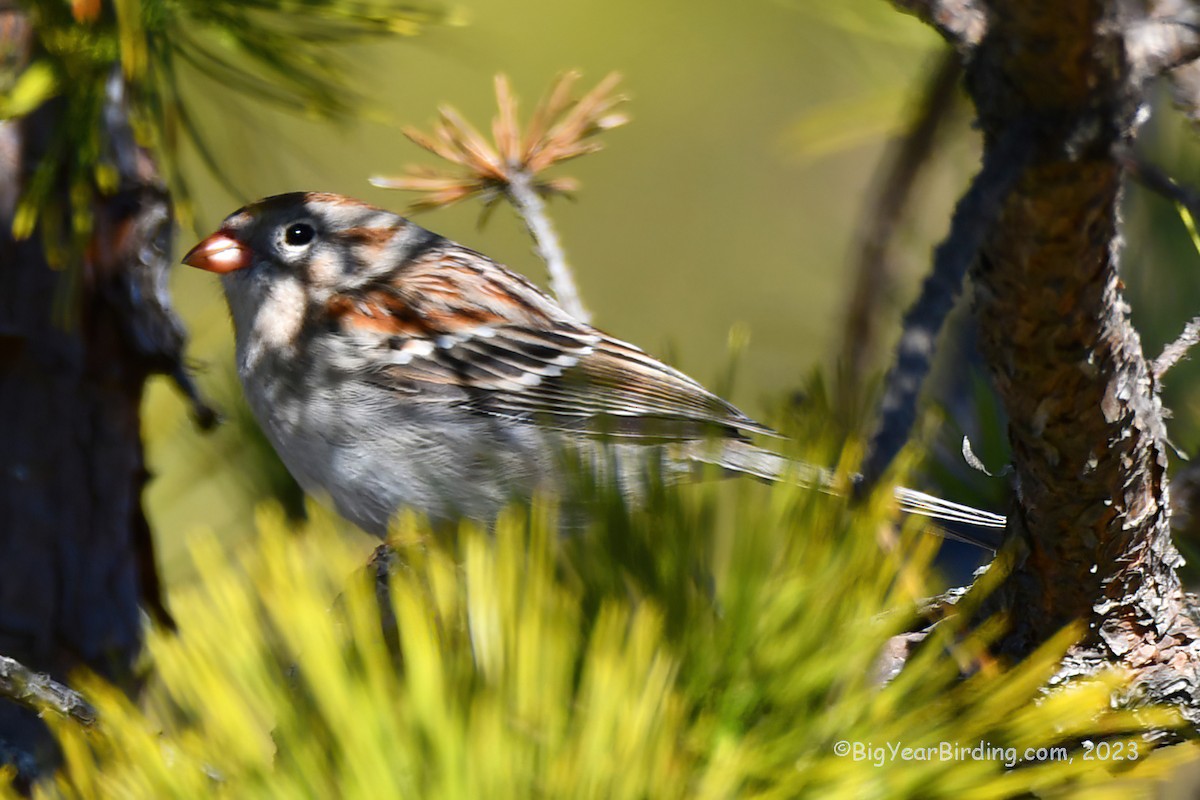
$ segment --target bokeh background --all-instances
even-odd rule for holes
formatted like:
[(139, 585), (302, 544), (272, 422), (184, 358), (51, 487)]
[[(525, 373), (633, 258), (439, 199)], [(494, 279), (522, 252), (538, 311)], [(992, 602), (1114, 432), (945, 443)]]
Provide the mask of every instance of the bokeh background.
[[(579, 68), (587, 89), (612, 70), (622, 72), (632, 124), (604, 135), (606, 150), (559, 168), (583, 182), (575, 201), (554, 200), (550, 208), (595, 324), (664, 358), (711, 386), (729, 366), (731, 331), (749, 331), (731, 398), (751, 415), (765, 415), (782, 398), (805, 386), (815, 370), (836, 374), (854, 249), (881, 159), (910, 118), (923, 80), (943, 49), (937, 35), (879, 0), (755, 0), (743, 3), (621, 0), (458, 0), (455, 25), (428, 28), (418, 36), (346, 51), (372, 104), (361, 123), (340, 127), (324, 125), (245, 102), (201, 79), (194, 82), (198, 121), (234, 189), (208, 174), (194, 152), (183, 154), (192, 181), (195, 228), (179, 235), (180, 254), (241, 204), (268, 194), (299, 190), (336, 190), (400, 211), (413, 197), (370, 187), (368, 176), (399, 173), (405, 164), (433, 162), (399, 133), (400, 124), (428, 128), (439, 104), (452, 104), (476, 125), (487, 126), (496, 109), (491, 78), (499, 71), (510, 76), (526, 113), (560, 72)], [(192, 335), (189, 353), (202, 387), (220, 403), (230, 422), (208, 436), (197, 432), (181, 399), (165, 381), (155, 382), (145, 401), (144, 423), (151, 471), (148, 505), (168, 583), (187, 579), (188, 560), (179, 543), (201, 526), (233, 539), (251, 529), (256, 503), (286, 490), (286, 479), (254, 436), (233, 376), (231, 327), (215, 277), (180, 267), (172, 289)], [(1155, 354), (1200, 307), (1199, 258), (1172, 206), (1133, 191), (1129, 204), (1127, 283), (1148, 353)], [(977, 164), (978, 145), (964, 107), (924, 174), (900, 232), (900, 281), (879, 312), (890, 341), (947, 224), (950, 208)], [(477, 203), (420, 215), (420, 223), (494, 257), (545, 285), (544, 271), (513, 212), (501, 207), (481, 229)], [(1165, 97), (1145, 139), (1148, 152), (1184, 177), (1195, 172), (1191, 131), (1173, 114)], [(1185, 450), (1196, 444), (1195, 371), (1184, 365), (1170, 378), (1168, 403), (1176, 408), (1175, 436)]]

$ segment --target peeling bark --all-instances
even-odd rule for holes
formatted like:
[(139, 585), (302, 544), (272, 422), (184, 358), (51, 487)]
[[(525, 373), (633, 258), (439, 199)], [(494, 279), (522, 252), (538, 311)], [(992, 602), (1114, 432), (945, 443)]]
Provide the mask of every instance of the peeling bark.
[(1145, 700), (1177, 703), (1193, 723), (1200, 722), (1200, 632), (1175, 572), (1182, 562), (1171, 541), (1165, 428), (1155, 380), (1130, 319), (1118, 272), (1121, 245), (1119, 207), (1125, 172), (1122, 156), (1134, 139), (1146, 80), (1191, 55), (1191, 37), (1149, 17), (1146, 4), (1116, 0), (1017, 0), (989, 6), (985, 31), (968, 47), (966, 81), (989, 153), (1014, 126), (1032, 126), (1035, 151), (984, 240), (972, 272), (981, 349), (1007, 412), (1017, 486), (1017, 505), (1009, 519), (1015, 567), (985, 609), (1006, 611), (1012, 625), (997, 648), (1009, 655), (1022, 656), (1071, 622), (1085, 620), (1088, 633), (1064, 664), (1060, 679), (1093, 673), (1115, 663), (1134, 669)]

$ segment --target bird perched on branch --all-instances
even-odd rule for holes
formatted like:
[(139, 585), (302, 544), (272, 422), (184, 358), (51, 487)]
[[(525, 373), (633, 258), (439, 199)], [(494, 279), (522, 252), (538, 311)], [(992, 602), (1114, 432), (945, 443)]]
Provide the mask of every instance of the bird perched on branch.
[[(220, 274), (235, 327), (238, 370), (252, 411), (289, 470), (307, 491), (328, 494), (343, 517), (380, 536), (399, 507), (413, 507), (440, 522), (464, 517), (489, 521), (506, 502), (557, 482), (564, 449), (591, 456), (596, 464), (617, 464), (615, 478), (624, 491), (634, 492), (638, 471), (631, 465), (653, 462), (668, 480), (683, 480), (708, 465), (769, 480), (785, 478), (827, 485), (829, 474), (752, 444), (749, 435), (778, 436), (681, 372), (575, 318), (526, 279), (486, 257), (385, 210), (336, 194), (292, 193), (266, 198), (234, 213), (183, 258), (186, 264)], [(906, 489), (897, 489), (898, 502), (907, 511), (948, 522), (954, 536), (994, 550), (1005, 518)]]

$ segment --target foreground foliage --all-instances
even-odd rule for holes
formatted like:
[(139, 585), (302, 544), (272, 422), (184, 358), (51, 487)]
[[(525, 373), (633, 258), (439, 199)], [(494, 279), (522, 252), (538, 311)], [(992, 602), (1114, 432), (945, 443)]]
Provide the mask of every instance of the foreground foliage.
[[(342, 122), (362, 113), (365, 97), (354, 85), (350, 60), (338, 48), (358, 42), (416, 35), (427, 25), (449, 22), (450, 14), (434, 5), (402, 0), (112, 0), (27, 0), (18, 4), (32, 23), (34, 43), (27, 58), (0, 47), (0, 122), (27, 117), (61, 99), (62, 114), (33, 173), (25, 182), (12, 224), (17, 239), (27, 238), (41, 223), (48, 255), (54, 263), (66, 263), (69, 252), (61, 244), (69, 241), (79, 253), (93, 229), (93, 198), (111, 196), (136, 174), (145, 178), (147, 166), (134, 164), (133, 142), (157, 159), (177, 202), (188, 202), (188, 187), (179, 158), (181, 141), (187, 141), (216, 176), (229, 184), (229, 170), (222, 167), (199, 123), (203, 116), (195, 107), (198, 86), (219, 89), (226, 104), (240, 95), (256, 103), (319, 119)], [(239, 117), (230, 113), (223, 125)]]
[[(362, 552), (337, 535), (332, 520), (318, 513), (304, 531), (290, 531), (277, 509), (261, 512), (258, 540), (230, 556), (208, 535), (189, 543), (200, 579), (171, 596), (181, 632), (151, 634), (146, 657), (153, 676), (139, 708), (111, 688), (83, 681), (102, 721), (94, 731), (57, 723), (66, 763), (56, 780), (36, 787), (38, 797), (755, 797), (992, 797), (1090, 787), (1129, 795), (1192, 753), (1183, 747), (1151, 755), (1135, 731), (1171, 723), (1164, 713), (1111, 710), (1119, 676), (1041, 696), (1040, 691), (1069, 642), (1070, 631), (1012, 670), (981, 658), (982, 637), (959, 635), (952, 623), (885, 688), (877, 688), (875, 663), (882, 644), (913, 621), (934, 539), (916, 534), (897, 543), (878, 508), (849, 512), (841, 500), (795, 488), (743, 484), (655, 492), (647, 510), (631, 513), (612, 503), (591, 531), (561, 538), (549, 503), (504, 517), (493, 536), (467, 527), (453, 536), (435, 536), (415, 518), (401, 519), (392, 532), (397, 557), (383, 614)], [(1026, 749), (1062, 745), (1062, 759), (1022, 763)], [(993, 750), (987, 758), (962, 754), (980, 744)]]

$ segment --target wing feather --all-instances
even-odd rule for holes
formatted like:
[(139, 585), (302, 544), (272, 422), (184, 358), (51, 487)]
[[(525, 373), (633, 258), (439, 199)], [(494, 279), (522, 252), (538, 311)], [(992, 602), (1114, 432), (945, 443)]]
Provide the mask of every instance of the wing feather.
[[(481, 255), (441, 239), (407, 266), (394, 282), (363, 286), (354, 297), (339, 296), (327, 304), (323, 312), (356, 346), (390, 351), (388, 358), (373, 358), (370, 362), (383, 365), (371, 379), (402, 391), (409, 399), (466, 404), (477, 412), (569, 431), (649, 439), (694, 439), (715, 431), (724, 435), (775, 434), (685, 375), (632, 346), (575, 319), (525, 279)], [(436, 391), (412, 392), (413, 384), (436, 385)]]

